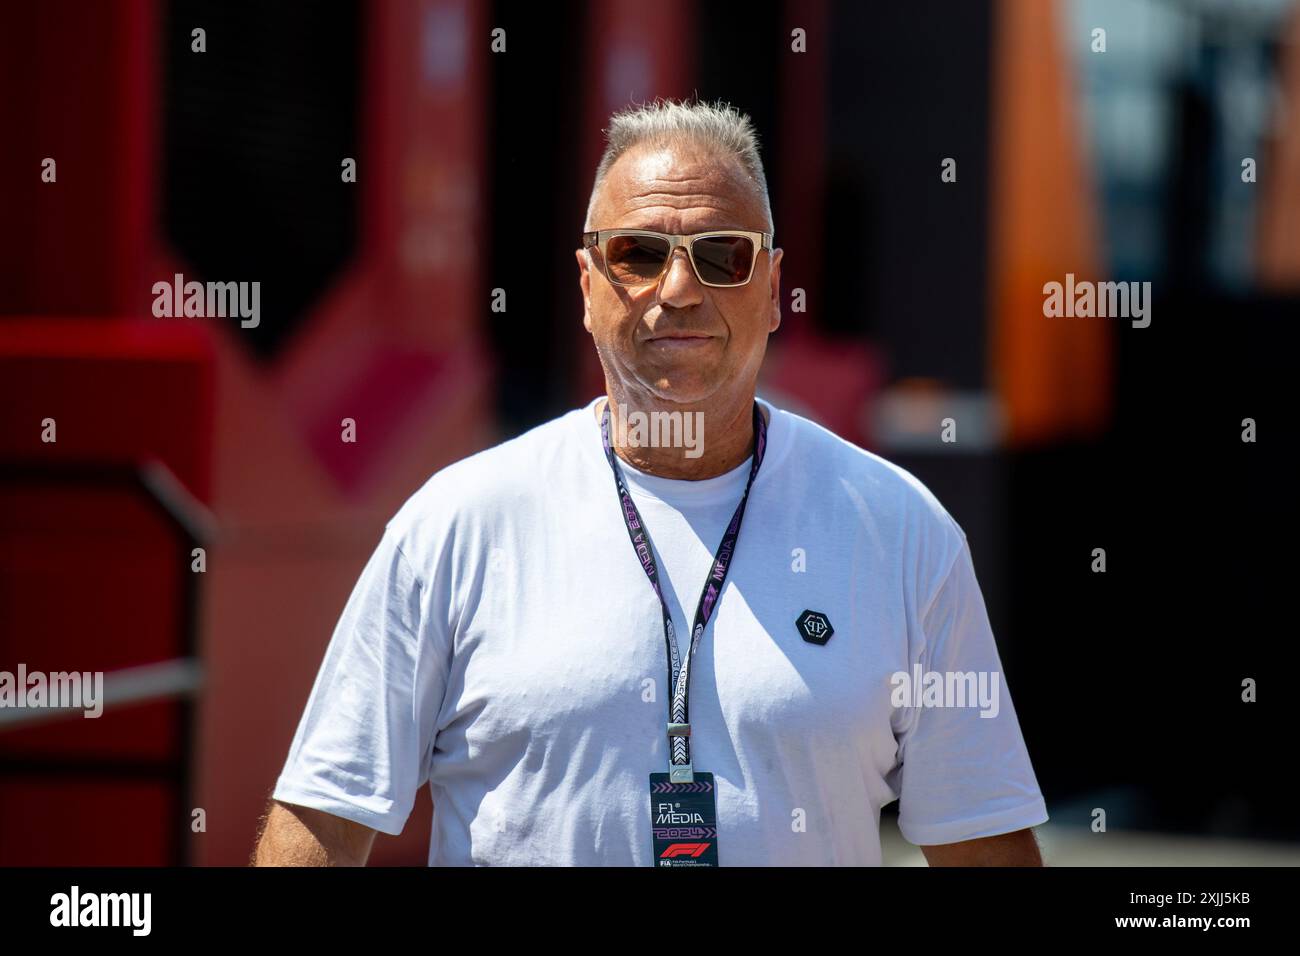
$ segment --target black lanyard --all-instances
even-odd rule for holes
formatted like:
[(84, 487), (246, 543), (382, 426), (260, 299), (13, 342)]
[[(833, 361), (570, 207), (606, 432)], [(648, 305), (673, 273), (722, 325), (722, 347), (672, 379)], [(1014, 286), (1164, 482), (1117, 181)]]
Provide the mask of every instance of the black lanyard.
[(640, 562), (661, 605), (669, 666), (669, 676), (672, 693), (667, 734), (671, 753), (669, 771), (671, 783), (693, 783), (694, 779), (690, 761), (688, 709), (690, 662), (723, 587), (735, 549), (749, 493), (763, 459), (766, 441), (766, 425), (756, 400), (753, 407), (753, 424), (755, 443), (751, 469), (744, 492), (714, 557), (712, 569), (697, 605), (687, 657), (684, 662), (680, 657), (670, 613), (661, 590), (653, 547), (648, 529), (640, 515), (623, 480), (609, 437), (609, 409), (607, 401), (602, 417), (601, 426), (604, 450), (613, 472), (627, 530)]

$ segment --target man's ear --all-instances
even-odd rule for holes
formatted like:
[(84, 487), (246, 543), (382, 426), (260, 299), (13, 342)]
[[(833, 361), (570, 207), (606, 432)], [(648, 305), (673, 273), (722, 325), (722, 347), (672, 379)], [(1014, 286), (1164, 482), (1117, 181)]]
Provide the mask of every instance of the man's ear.
[(780, 265), (783, 255), (783, 250), (779, 248), (773, 248), (770, 254), (771, 263), (769, 268), (770, 278), (771, 304), (771, 317), (769, 325), (769, 332), (775, 332), (780, 325), (781, 319)]
[(574, 252), (579, 265), (579, 283), (583, 298), (584, 308), (583, 323), (586, 330), (591, 333), (590, 294), (590, 271), (591, 263), (585, 249), (579, 249)]

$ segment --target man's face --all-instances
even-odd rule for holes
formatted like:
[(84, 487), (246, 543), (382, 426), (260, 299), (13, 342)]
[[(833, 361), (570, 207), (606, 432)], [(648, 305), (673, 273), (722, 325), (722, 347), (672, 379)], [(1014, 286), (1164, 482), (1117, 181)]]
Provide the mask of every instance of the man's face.
[[(599, 250), (577, 250), (586, 329), (591, 333), (610, 387), (636, 404), (669, 402), (693, 405), (753, 391), (769, 335), (780, 323), (779, 250), (759, 251), (749, 284), (726, 289), (700, 284), (684, 248), (677, 248), (659, 281), (633, 287), (614, 285), (600, 272)], [(613, 163), (598, 195), (589, 229), (634, 228), (673, 234), (690, 234), (719, 229), (769, 230), (757, 192), (737, 162), (691, 144), (668, 147), (634, 147)]]

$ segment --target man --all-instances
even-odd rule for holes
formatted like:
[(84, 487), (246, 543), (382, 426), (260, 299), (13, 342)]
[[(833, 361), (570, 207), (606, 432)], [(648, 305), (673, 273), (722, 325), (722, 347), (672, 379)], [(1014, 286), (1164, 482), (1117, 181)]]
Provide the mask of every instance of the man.
[[(918, 481), (902, 470), (755, 395), (768, 335), (780, 324), (780, 264), (762, 168), (749, 119), (726, 106), (658, 103), (613, 116), (577, 256), (585, 322), (605, 370), (607, 396), (438, 472), (394, 516), (342, 614), (292, 745), (254, 858), (260, 864), (365, 864), (375, 832), (400, 833), (419, 787), (430, 783), (434, 806), (430, 865), (879, 865), (879, 808), (900, 798), (900, 830), (935, 864), (1042, 865), (1030, 828), (1048, 819), (1010, 699), (962, 530)], [(989, 675), (1001, 695), (984, 709), (905, 694), (898, 675)]]

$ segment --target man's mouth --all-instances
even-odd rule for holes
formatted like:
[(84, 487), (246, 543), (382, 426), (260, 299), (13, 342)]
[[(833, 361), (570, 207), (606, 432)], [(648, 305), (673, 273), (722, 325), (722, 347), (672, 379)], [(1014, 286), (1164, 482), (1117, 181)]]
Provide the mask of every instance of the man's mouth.
[(688, 348), (701, 346), (712, 340), (712, 336), (700, 333), (684, 332), (674, 332), (651, 338), (647, 341), (662, 347), (673, 348)]

